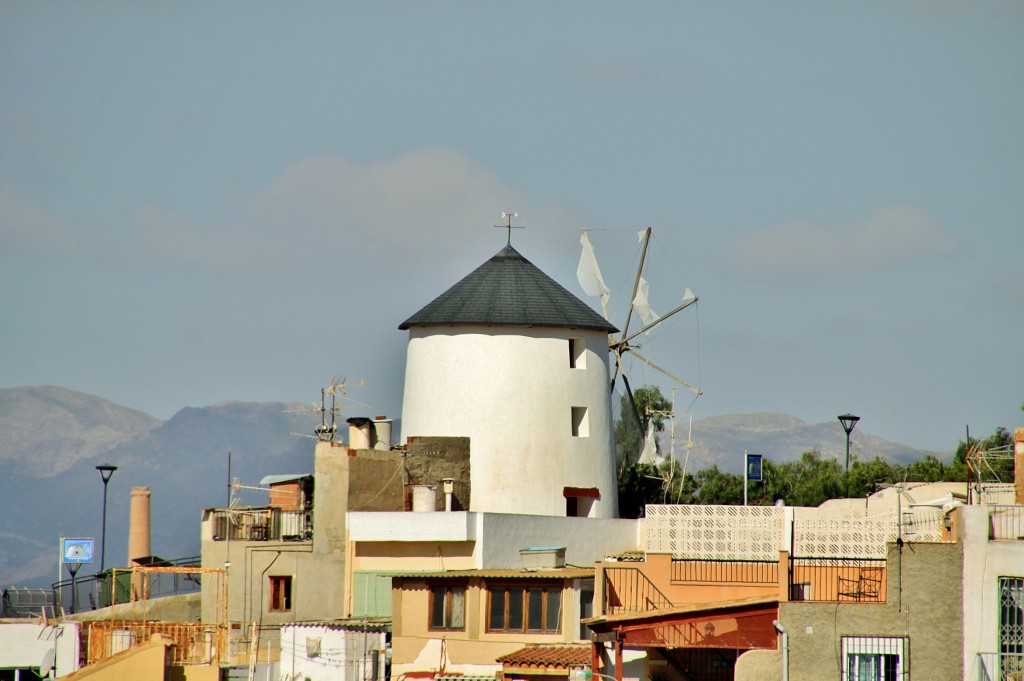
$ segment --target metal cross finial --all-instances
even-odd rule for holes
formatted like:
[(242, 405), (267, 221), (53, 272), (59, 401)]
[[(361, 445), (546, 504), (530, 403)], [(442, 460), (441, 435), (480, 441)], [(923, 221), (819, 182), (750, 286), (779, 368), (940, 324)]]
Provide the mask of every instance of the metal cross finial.
[(501, 216), (505, 223), (506, 224), (495, 224), (494, 227), (499, 228), (506, 228), (508, 231), (508, 245), (511, 245), (511, 228), (525, 229), (525, 222), (521, 225), (512, 225), (512, 219), (519, 216), (517, 212), (502, 212)]

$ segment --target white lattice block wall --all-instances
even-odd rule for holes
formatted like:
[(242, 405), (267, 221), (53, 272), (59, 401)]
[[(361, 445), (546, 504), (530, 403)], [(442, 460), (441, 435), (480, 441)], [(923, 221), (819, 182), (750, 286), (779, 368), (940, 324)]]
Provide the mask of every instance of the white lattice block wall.
[(793, 541), (792, 556), (797, 557), (845, 558), (886, 558), (886, 542), (895, 541), (898, 535), (897, 516), (896, 510), (867, 513), (860, 509), (814, 509), (813, 513), (803, 514), (795, 519), (793, 525)]
[(645, 551), (649, 553), (669, 553), (676, 559), (740, 560), (777, 560), (783, 541), (784, 510), (778, 507), (746, 506), (678, 505), (647, 505), (646, 510)]

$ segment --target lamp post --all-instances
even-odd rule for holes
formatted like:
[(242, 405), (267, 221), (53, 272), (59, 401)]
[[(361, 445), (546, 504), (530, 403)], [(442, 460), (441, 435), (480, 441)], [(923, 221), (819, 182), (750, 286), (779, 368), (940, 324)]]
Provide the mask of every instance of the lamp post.
[(846, 454), (845, 467), (847, 474), (849, 470), (850, 446), (850, 435), (860, 418), (861, 417), (848, 413), (837, 417), (843, 428), (846, 434)]
[(102, 520), (101, 543), (101, 553), (100, 574), (105, 570), (105, 531), (107, 503), (107, 485), (115, 470), (117, 470), (117, 466), (107, 463), (98, 465), (95, 467), (100, 473), (103, 484), (103, 501)]

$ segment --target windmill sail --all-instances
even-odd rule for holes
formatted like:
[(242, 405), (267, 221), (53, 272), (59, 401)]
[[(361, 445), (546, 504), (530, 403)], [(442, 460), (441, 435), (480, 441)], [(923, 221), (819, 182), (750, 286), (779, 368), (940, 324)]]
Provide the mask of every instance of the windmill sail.
[(649, 302), (649, 283), (641, 276), (638, 283), (637, 292), (633, 300), (633, 308), (642, 321), (645, 327), (648, 327), (661, 318), (652, 309)]
[(648, 420), (646, 436), (643, 447), (638, 460), (638, 464), (644, 464), (657, 467), (661, 462), (661, 458), (658, 454), (655, 436), (655, 430), (654, 419)]
[(582, 230), (581, 240), (582, 250), (577, 272), (577, 278), (582, 288), (588, 296), (599, 296), (605, 320), (609, 318), (608, 309), (608, 302), (610, 291), (605, 284), (598, 265), (594, 251), (586, 230)]

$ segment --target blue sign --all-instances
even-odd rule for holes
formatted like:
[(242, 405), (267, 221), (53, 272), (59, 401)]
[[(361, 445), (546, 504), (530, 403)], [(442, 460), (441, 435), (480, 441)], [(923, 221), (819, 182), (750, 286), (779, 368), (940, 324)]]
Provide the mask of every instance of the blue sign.
[(64, 538), (62, 548), (63, 563), (70, 563), (81, 564), (94, 562), (94, 538)]
[(748, 453), (746, 456), (746, 478), (750, 481), (762, 481), (762, 454), (752, 454)]

